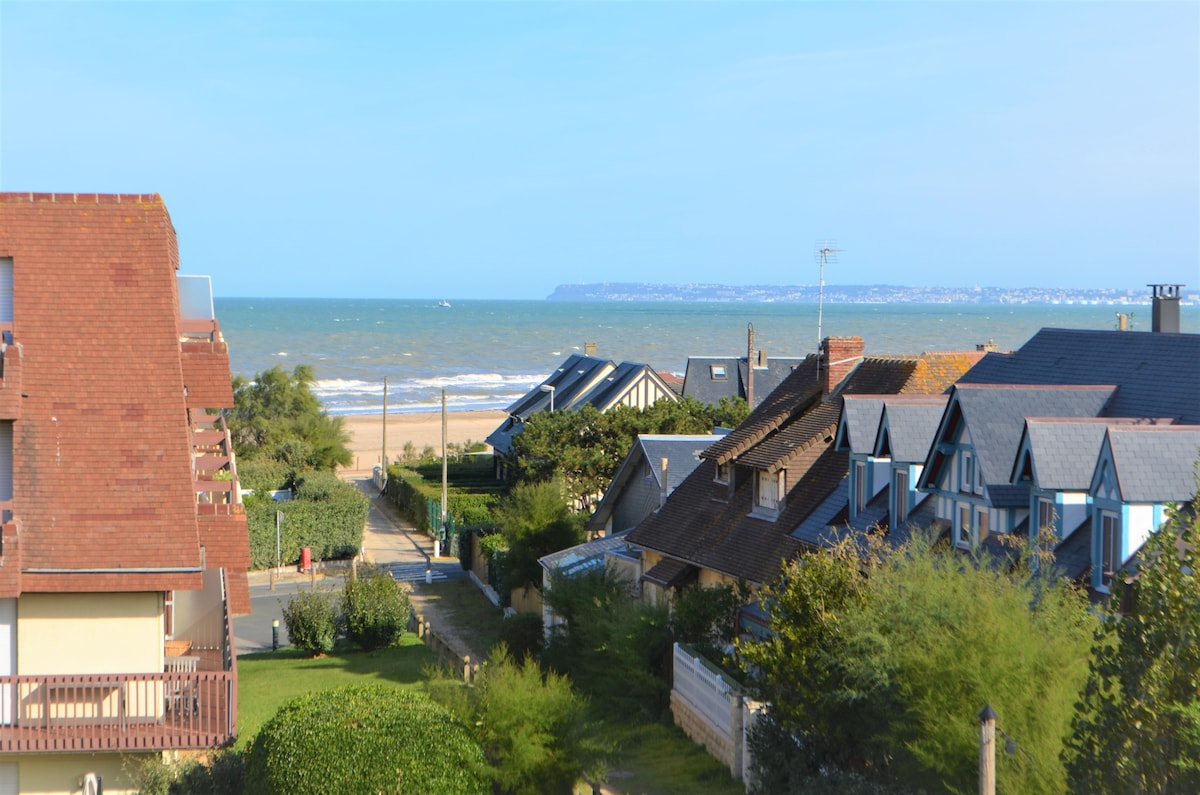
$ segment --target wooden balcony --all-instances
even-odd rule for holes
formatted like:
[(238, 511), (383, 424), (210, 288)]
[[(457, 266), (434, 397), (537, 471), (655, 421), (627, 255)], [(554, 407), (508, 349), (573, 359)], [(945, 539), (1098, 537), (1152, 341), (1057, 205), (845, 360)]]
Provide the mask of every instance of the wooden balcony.
[(38, 675), (0, 677), (0, 753), (136, 750), (205, 749), (227, 745), (235, 739), (236, 693), (236, 673), (228, 670), (131, 674)]

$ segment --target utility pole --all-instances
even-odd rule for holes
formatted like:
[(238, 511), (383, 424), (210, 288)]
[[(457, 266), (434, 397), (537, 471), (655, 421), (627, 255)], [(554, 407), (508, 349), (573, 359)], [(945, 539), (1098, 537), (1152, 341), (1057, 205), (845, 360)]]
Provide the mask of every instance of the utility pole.
[(442, 404), (442, 485), (441, 508), (441, 525), (438, 539), (435, 539), (435, 557), (440, 557), (440, 541), (445, 538), (447, 525), (448, 480), (447, 455), (447, 415), (446, 392), (443, 388), (441, 392)]
[(995, 748), (996, 714), (988, 704), (983, 709), (979, 714), (980, 726), (979, 753), (979, 795), (995, 795)]
[(381, 458), (383, 474), (383, 485), (381, 491), (386, 492), (388, 481), (388, 461), (386, 453), (387, 445), (387, 404), (388, 382), (387, 376), (384, 376), (383, 383), (383, 388), (382, 445)]

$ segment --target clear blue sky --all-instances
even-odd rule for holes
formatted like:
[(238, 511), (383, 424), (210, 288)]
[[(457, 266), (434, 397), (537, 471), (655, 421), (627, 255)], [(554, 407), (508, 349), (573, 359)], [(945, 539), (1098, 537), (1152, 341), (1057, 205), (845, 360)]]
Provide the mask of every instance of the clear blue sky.
[(461, 298), (542, 298), (559, 283), (621, 281), (815, 284), (814, 242), (832, 237), (844, 251), (825, 279), (836, 284), (1140, 287), (1152, 280), (1200, 285), (1200, 4), (1193, 2), (816, 3), (676, 2), (55, 3), (6, 0), (0, 4), (0, 189), (7, 191), (162, 193), (176, 225), (185, 273), (212, 273), (217, 295)]

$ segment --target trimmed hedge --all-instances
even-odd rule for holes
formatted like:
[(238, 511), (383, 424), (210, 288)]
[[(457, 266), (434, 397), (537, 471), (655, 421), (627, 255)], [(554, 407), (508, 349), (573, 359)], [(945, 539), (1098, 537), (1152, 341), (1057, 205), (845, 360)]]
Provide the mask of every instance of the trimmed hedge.
[[(430, 503), (441, 503), (440, 466), (437, 475), (438, 483), (433, 483), (414, 470), (398, 467), (389, 467), (388, 498), (394, 503), (402, 515), (424, 532), (431, 533), (432, 529), (429, 522)], [(492, 512), (498, 502), (503, 485), (493, 480), (487, 485), (488, 491), (462, 491), (462, 486), (456, 484), (454, 489), (448, 491), (448, 511), (458, 526), (472, 526), (492, 522)], [(476, 488), (484, 488), (473, 479), (472, 486)]]
[(468, 728), (418, 692), (373, 685), (348, 687), (306, 694), (284, 704), (255, 737), (248, 754), (247, 791), (266, 795), (293, 795), (299, 793), (338, 795), (374, 795), (378, 793), (436, 793), (448, 795), (489, 795), (492, 791), (484, 754)]
[(276, 565), (276, 511), (283, 512), (280, 543), (282, 562), (289, 565), (299, 561), (301, 548), (310, 547), (315, 560), (326, 560), (353, 556), (359, 551), (370, 504), (369, 500), (354, 486), (336, 479), (311, 477), (298, 483), (296, 498), (290, 501), (277, 503), (267, 499), (257, 499), (247, 502), (246, 509), (249, 528), (252, 567), (258, 569)]

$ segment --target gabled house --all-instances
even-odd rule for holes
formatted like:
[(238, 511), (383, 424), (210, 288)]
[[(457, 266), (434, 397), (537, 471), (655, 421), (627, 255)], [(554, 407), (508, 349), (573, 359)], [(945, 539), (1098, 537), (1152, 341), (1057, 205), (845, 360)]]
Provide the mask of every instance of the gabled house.
[(229, 617), (250, 611), (246, 572), (250, 561), (247, 528), (229, 435), (217, 410), (233, 405), (228, 351), (214, 314), (208, 277), (180, 277), (175, 230), (158, 195), (0, 194), (0, 581), (0, 792), (69, 793), (100, 779), (108, 793), (125, 792), (122, 757), (220, 747), (235, 738), (237, 674)]
[(725, 434), (699, 435), (639, 434), (626, 457), (618, 469), (608, 489), (584, 527), (590, 536), (610, 536), (633, 528), (639, 522), (662, 505), (671, 492), (699, 465), (701, 452)]
[(974, 354), (950, 353), (903, 357), (866, 357), (862, 340), (856, 337), (830, 337), (823, 341), (821, 355), (808, 357), (780, 386), (760, 403), (741, 426), (705, 450), (699, 467), (674, 492), (659, 511), (641, 522), (628, 538), (643, 550), (643, 592), (651, 601), (669, 597), (669, 592), (695, 580), (704, 586), (743, 581), (757, 586), (777, 576), (782, 562), (796, 555), (808, 542), (792, 533), (837, 491), (846, 487), (849, 453), (832, 446), (841, 420), (843, 394), (940, 394), (979, 358)]
[(803, 362), (803, 358), (769, 357), (766, 350), (758, 350), (751, 356), (690, 356), (687, 362), (683, 383), (682, 395), (706, 404), (717, 405), (724, 399), (740, 398), (754, 404), (770, 393), (793, 371)]
[(503, 475), (505, 458), (511, 450), (513, 437), (522, 432), (524, 424), (534, 414), (541, 411), (577, 410), (587, 404), (603, 413), (619, 405), (645, 408), (660, 400), (678, 401), (679, 396), (650, 365), (627, 362), (619, 364), (592, 356), (575, 354), (570, 357), (541, 383), (508, 407), (506, 419), (485, 439), (494, 451), (497, 478)]
[(1112, 578), (1165, 522), (1167, 506), (1172, 503), (1185, 503), (1195, 497), (1200, 476), (1200, 425), (1111, 424), (1107, 426), (1090, 484), (1089, 495), (1093, 503), (1091, 535), (1093, 548), (1092, 587), (1103, 594), (1109, 591)]

